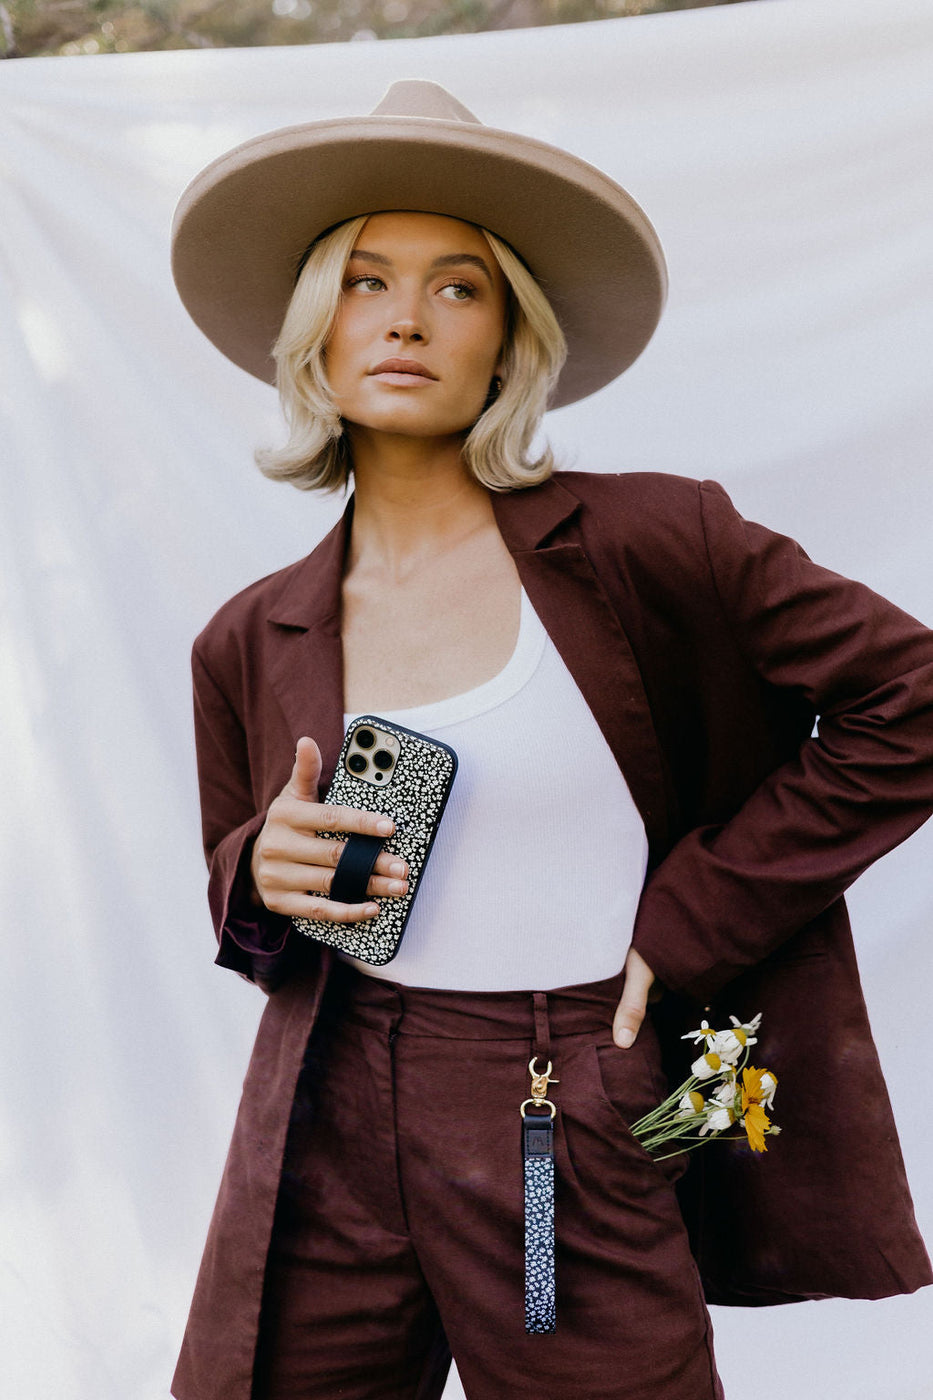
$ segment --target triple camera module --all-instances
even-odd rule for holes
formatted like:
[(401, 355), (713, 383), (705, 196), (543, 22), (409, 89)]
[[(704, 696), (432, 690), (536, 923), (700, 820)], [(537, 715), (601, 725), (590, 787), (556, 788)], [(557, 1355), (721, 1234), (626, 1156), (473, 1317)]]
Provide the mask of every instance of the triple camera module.
[(385, 785), (391, 775), (399, 756), (399, 740), (389, 732), (363, 725), (355, 731), (347, 750), (345, 765), (348, 771), (364, 781), (377, 785)]

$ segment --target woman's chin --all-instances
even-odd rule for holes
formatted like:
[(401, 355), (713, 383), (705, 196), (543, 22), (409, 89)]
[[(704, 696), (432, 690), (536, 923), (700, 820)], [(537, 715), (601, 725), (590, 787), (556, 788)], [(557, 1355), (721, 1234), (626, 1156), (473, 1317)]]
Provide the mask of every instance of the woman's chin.
[(374, 444), (381, 439), (390, 440), (397, 444), (399, 439), (409, 439), (414, 442), (463, 440), (475, 420), (431, 415), (403, 413), (368, 416), (364, 419), (343, 418), (351, 436)]

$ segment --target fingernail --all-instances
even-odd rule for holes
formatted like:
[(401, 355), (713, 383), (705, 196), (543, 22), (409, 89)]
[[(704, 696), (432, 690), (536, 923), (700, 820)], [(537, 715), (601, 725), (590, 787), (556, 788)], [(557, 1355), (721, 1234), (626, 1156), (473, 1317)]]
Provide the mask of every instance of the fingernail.
[(397, 881), (392, 881), (390, 886), (391, 894), (399, 896), (405, 894), (407, 887), (407, 882), (399, 880)]
[(384, 836), (391, 835), (394, 829), (394, 823), (388, 819), (382, 819), (377, 824), (377, 833)]
[(379, 906), (373, 903), (369, 903), (365, 906), (364, 913), (366, 918), (371, 918), (377, 916), (379, 912)]
[(407, 868), (405, 862), (400, 860), (396, 860), (390, 865), (389, 874), (392, 876), (404, 878), (407, 873)]
[(622, 1028), (614, 1034), (615, 1043), (622, 1048), (630, 1048), (635, 1039), (635, 1034), (630, 1028)]

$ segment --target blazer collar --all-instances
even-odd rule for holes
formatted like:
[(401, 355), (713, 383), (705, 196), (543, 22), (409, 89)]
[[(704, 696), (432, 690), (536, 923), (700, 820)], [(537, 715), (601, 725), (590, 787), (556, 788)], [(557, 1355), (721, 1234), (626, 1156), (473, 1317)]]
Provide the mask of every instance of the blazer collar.
[(579, 510), (580, 501), (556, 479), (552, 478), (532, 490), (505, 493), (493, 492), (491, 498), (495, 517), (501, 534), (509, 550), (513, 554), (538, 548), (565, 522)]
[(340, 519), (309, 555), (289, 572), (285, 584), (273, 601), (268, 614), (268, 621), (290, 627), (339, 632), (342, 579), (355, 499), (351, 493)]
[[(351, 493), (341, 518), (306, 559), (294, 569), (270, 608), (269, 621), (291, 627), (330, 631), (335, 621), (339, 632), (342, 575), (354, 509), (354, 497)], [(495, 517), (504, 540), (511, 553), (535, 549), (579, 509), (579, 501), (557, 481), (550, 479), (534, 490), (508, 493), (491, 492)]]

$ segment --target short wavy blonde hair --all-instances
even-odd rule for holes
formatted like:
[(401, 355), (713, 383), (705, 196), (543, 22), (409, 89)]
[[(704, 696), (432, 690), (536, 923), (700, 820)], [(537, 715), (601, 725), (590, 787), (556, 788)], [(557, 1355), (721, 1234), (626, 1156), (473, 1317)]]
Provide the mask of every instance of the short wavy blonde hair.
[[(339, 224), (314, 243), (304, 258), (274, 351), (279, 394), (289, 429), (289, 439), (282, 448), (258, 450), (255, 457), (264, 476), (288, 482), (301, 489), (338, 490), (348, 482), (353, 463), (344, 425), (327, 382), (324, 352), (339, 309), (345, 269), (368, 215)], [(494, 491), (508, 491), (538, 484), (552, 473), (556, 462), (548, 444), (537, 458), (530, 458), (531, 445), (566, 357), (566, 340), (544, 292), (516, 253), (496, 235), (480, 227), (508, 284), (508, 295), (500, 393), (491, 397), (464, 439), (463, 454), (468, 467), (478, 481)]]

